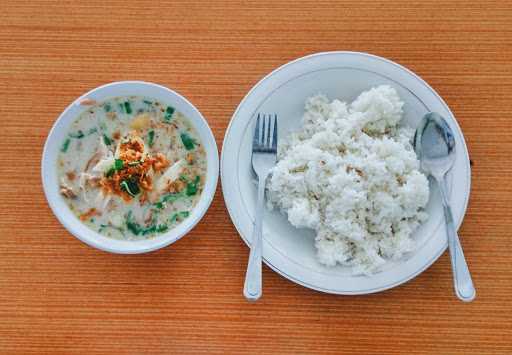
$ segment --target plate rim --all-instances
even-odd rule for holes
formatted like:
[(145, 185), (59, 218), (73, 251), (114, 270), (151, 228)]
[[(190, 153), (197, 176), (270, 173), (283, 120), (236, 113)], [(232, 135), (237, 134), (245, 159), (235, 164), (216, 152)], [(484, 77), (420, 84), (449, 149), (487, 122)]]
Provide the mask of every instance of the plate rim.
[[(424, 80), (419, 76), (409, 69), (397, 63), (386, 58), (364, 52), (350, 51), (330, 51), (314, 53), (294, 59), (276, 68), (262, 78), (255, 84), (251, 88), (239, 103), (236, 109), (233, 113), (225, 132), (222, 147), (220, 166), (221, 176), (221, 183), (224, 201), (230, 217), (241, 239), (250, 247), (250, 243), (248, 239), (242, 232), (239, 226), (235, 220), (234, 213), (227, 197), (231, 193), (227, 193), (225, 161), (226, 157), (225, 149), (228, 138), (232, 130), (234, 122), (240, 111), (246, 102), (262, 84), (280, 71), (301, 61), (306, 61), (315, 57), (324, 56), (354, 55), (364, 57), (383, 62), (388, 65), (393, 66), (409, 75), (421, 85), (428, 89), (450, 115), (454, 124), (457, 128), (460, 134), (462, 155), (463, 155), (467, 173), (466, 179), (467, 183), (467, 189), (462, 206), (460, 218), (456, 221), (457, 230), (462, 223), (467, 210), (471, 188), (471, 168), (469, 162), (469, 154), (463, 133), (455, 117), (449, 107), (439, 94)], [(445, 241), (443, 246), (435, 253), (431, 256), (429, 260), (415, 271), (409, 274), (402, 279), (390, 283), (384, 286), (371, 289), (355, 290), (339, 290), (329, 289), (307, 283), (296, 277), (289, 274), (275, 265), (263, 256), (263, 262), (278, 274), (300, 285), (310, 289), (330, 294), (347, 295), (355, 295), (368, 294), (385, 291), (403, 284), (413, 279), (431, 266), (445, 251), (448, 245)], [(413, 95), (416, 94), (410, 90)]]

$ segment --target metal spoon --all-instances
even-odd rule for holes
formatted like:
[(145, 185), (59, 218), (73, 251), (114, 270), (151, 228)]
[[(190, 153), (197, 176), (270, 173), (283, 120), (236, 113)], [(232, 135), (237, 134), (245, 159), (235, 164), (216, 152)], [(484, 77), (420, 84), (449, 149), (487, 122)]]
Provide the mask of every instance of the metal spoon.
[(415, 151), (421, 164), (421, 169), (427, 174), (433, 177), (436, 181), (441, 194), (445, 218), (448, 243), (454, 279), (454, 286), (456, 294), (462, 301), (469, 302), (475, 298), (476, 294), (472, 280), (455, 227), (445, 183), (445, 178), (447, 173), (453, 166), (455, 159), (455, 139), (452, 131), (443, 117), (436, 113), (431, 112), (425, 115), (416, 131), (414, 139), (414, 145)]

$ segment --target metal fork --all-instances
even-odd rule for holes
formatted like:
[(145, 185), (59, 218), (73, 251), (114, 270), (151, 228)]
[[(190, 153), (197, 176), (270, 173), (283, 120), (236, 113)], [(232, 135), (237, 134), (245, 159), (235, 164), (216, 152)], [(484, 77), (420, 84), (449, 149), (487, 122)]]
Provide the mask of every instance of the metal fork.
[(256, 301), (261, 297), (262, 291), (262, 223), (264, 208), (264, 197), (266, 181), (271, 168), (275, 165), (277, 153), (277, 115), (270, 115), (258, 114), (254, 134), (252, 150), (252, 167), (258, 178), (258, 187), (257, 202), (255, 212), (255, 221), (251, 243), (251, 247), (244, 287), (244, 296), (251, 301)]

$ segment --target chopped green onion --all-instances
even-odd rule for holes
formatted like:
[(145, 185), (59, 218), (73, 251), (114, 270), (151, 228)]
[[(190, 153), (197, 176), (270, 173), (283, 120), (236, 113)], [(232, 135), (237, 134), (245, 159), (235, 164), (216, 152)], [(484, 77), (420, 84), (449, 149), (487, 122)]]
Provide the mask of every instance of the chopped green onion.
[(109, 104), (111, 103), (105, 103), (103, 107), (105, 111), (106, 112), (110, 112), (112, 109), (111, 105)]
[(82, 130), (79, 130), (75, 133), (69, 133), (69, 137), (74, 138), (80, 139), (84, 137), (85, 136)]
[(127, 229), (131, 231), (134, 235), (139, 235), (142, 231), (143, 228), (136, 222), (132, 219), (132, 213), (133, 212), (129, 211), (126, 216), (126, 223)]
[(71, 140), (68, 138), (66, 138), (61, 148), (61, 152), (66, 153), (69, 147)]
[(170, 193), (166, 195), (165, 195), (161, 198), (161, 202), (174, 202), (183, 196), (183, 193), (179, 192), (181, 193)]
[(172, 106), (168, 106), (165, 112), (164, 117), (164, 121), (167, 123), (169, 123), (175, 111), (175, 110)]
[(97, 132), (97, 128), (95, 127), (94, 127), (90, 129), (89, 130), (87, 133), (87, 135), (89, 135), (93, 134)]
[(103, 134), (103, 140), (105, 144), (106, 145), (108, 146), (112, 144), (113, 142), (114, 141), (105, 134)]
[(119, 159), (115, 159), (114, 166), (113, 166), (115, 170), (122, 170), (124, 166), (123, 160)]
[(142, 230), (142, 234), (145, 235), (156, 232), (159, 233), (164, 232), (168, 230), (168, 226), (164, 224), (158, 225), (154, 224)]
[(158, 209), (162, 209), (166, 207), (166, 203), (170, 203), (174, 202), (183, 197), (184, 197), (184, 194), (185, 190), (182, 191), (178, 193), (169, 193), (161, 197), (160, 201), (157, 202), (153, 204), (154, 207)]
[(127, 221), (126, 223), (127, 229), (131, 231), (133, 234), (138, 235), (140, 234), (142, 230), (141, 226), (137, 223), (132, 221)]
[[(124, 168), (124, 164), (123, 160), (119, 159), (116, 159), (115, 158), (114, 163), (111, 168), (108, 169), (106, 173), (106, 177), (112, 177), (116, 171), (122, 170)], [(104, 137), (106, 137), (105, 135)]]
[(187, 185), (186, 192), (187, 196), (192, 196), (196, 194), (197, 192), (197, 188), (193, 183), (192, 185), (191, 183)]
[(148, 100), (143, 100), (143, 104), (144, 103), (148, 105), (152, 105), (152, 102)]
[(131, 231), (133, 234), (138, 235), (142, 232), (141, 231), (140, 225), (134, 222), (127, 222), (126, 225), (127, 225), (127, 229)]
[(198, 185), (200, 181), (200, 177), (198, 176), (197, 175), (194, 181), (195, 182), (189, 183), (187, 184), (186, 191), (186, 195), (188, 196), (192, 196), (196, 194), (198, 189)]
[(121, 189), (125, 191), (132, 196), (134, 196), (133, 192), (131, 192), (128, 185), (126, 181), (121, 181), (120, 185)]
[(134, 222), (131, 222), (127, 223), (127, 229), (131, 231), (134, 235), (138, 235), (142, 232), (141, 231), (140, 225)]
[(184, 146), (187, 150), (193, 150), (196, 144), (195, 140), (186, 133), (181, 133), (180, 137)]
[(163, 224), (156, 226), (156, 232), (160, 233), (164, 232), (168, 230), (168, 226), (164, 224)]
[(127, 102), (124, 102), (124, 107), (125, 111), (127, 114), (131, 114), (132, 112), (132, 110), (131, 105), (129, 101), (125, 101)]
[(156, 225), (153, 225), (143, 230), (142, 233), (144, 235), (151, 233), (154, 233), (156, 231), (157, 227)]
[(154, 143), (154, 140), (155, 134), (154, 130), (150, 130), (148, 133), (148, 143), (149, 147), (152, 147)]
[(187, 218), (190, 214), (190, 212), (188, 211), (182, 211), (178, 213), (180, 217), (185, 218)]
[(140, 189), (136, 180), (137, 179), (125, 179), (127, 180), (123, 180), (120, 184), (121, 189), (129, 194), (130, 196), (135, 197), (140, 191)]

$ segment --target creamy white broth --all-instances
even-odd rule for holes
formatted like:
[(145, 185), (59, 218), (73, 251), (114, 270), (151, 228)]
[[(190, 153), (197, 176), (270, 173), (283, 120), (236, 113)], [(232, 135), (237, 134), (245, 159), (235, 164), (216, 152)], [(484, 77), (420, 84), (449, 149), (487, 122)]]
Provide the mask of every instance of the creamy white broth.
[(112, 98), (103, 102), (84, 101), (86, 109), (70, 126), (67, 138), (63, 141), (57, 163), (61, 194), (72, 211), (90, 228), (108, 237), (131, 240), (150, 238), (170, 230), (187, 218), (198, 201), (203, 190), (207, 166), (204, 148), (197, 133), (186, 117), (172, 107), (147, 97), (132, 96)]

